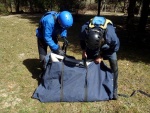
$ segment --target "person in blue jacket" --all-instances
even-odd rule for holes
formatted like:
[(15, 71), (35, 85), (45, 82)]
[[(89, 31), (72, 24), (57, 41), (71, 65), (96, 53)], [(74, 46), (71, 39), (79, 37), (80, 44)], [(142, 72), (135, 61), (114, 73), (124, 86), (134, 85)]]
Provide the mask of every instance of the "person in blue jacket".
[(104, 17), (98, 16), (96, 16), (87, 22), (82, 26), (80, 36), (79, 34), (80, 40), (80, 44), (82, 51), (82, 58), (85, 59), (93, 59), (96, 64), (101, 62), (102, 59), (107, 60), (109, 60), (109, 63), (114, 76), (113, 79), (114, 83), (113, 90), (113, 98), (115, 101), (118, 97), (117, 91), (118, 85), (117, 87), (118, 75), (118, 69), (117, 56), (116, 52), (119, 50), (120, 44), (119, 39), (116, 34), (115, 29), (112, 22)]
[(44, 63), (44, 59), (47, 54), (47, 47), (49, 46), (52, 52), (59, 55), (65, 55), (65, 53), (60, 47), (58, 43), (58, 35), (65, 40), (67, 37), (67, 29), (73, 25), (73, 18), (71, 13), (67, 11), (58, 12), (52, 11), (50, 11), (43, 15), (41, 19), (40, 18), (39, 26), (36, 30), (37, 41), (38, 43), (38, 47), (40, 62)]

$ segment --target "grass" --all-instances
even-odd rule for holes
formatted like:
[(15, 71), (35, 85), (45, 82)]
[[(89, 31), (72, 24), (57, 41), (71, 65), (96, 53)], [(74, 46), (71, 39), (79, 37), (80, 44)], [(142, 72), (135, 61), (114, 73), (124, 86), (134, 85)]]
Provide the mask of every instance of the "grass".
[[(35, 34), (35, 30), (38, 25), (38, 22), (41, 16), (42, 15), (31, 15), (21, 14), (23, 15), (18, 15), (0, 16), (0, 41), (1, 39), (0, 46), (0, 83), (0, 109), (1, 113), (107, 113), (150, 113), (150, 98), (142, 94), (138, 93), (134, 96), (129, 98), (121, 97), (117, 100), (106, 101), (98, 102), (74, 102), (42, 103), (37, 100), (31, 98), (31, 97), (38, 85), (39, 81), (39, 75), (41, 71), (38, 66), (38, 55), (36, 39)], [(130, 95), (134, 90), (141, 90), (147, 93), (150, 93), (150, 59), (149, 61), (150, 55), (149, 48), (144, 48), (143, 42), (141, 45), (134, 43), (130, 42), (126, 43), (126, 32), (117, 27), (117, 31), (120, 37), (121, 43), (121, 47), (118, 53), (119, 75), (118, 87), (119, 93), (124, 94)], [(70, 43), (68, 49), (67, 54), (74, 56), (78, 59), (82, 58), (81, 57), (81, 51), (79, 45), (78, 33), (79, 33), (81, 25), (88, 20), (92, 16), (80, 16), (75, 18), (75, 23), (73, 27), (69, 29), (68, 35), (68, 39)], [(113, 16), (106, 16), (109, 18), (114, 20), (115, 25), (122, 25), (121, 20), (125, 17)]]

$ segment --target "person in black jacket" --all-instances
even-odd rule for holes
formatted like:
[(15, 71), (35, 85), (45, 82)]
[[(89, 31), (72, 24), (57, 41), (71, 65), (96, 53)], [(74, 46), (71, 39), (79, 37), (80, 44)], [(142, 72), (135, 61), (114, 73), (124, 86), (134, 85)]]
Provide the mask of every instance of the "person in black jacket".
[(102, 59), (107, 60), (109, 60), (110, 66), (114, 76), (113, 78), (114, 83), (113, 90), (113, 98), (115, 101), (118, 97), (117, 90), (118, 86), (117, 80), (118, 82), (118, 69), (117, 56), (116, 52), (119, 50), (120, 44), (119, 39), (116, 34), (115, 29), (112, 22), (109, 20), (103, 17), (99, 16), (96, 16), (90, 20), (83, 25), (81, 31), (80, 36), (79, 34), (80, 40), (80, 44), (82, 51), (82, 58), (85, 59), (93, 59), (96, 64), (101, 62)]

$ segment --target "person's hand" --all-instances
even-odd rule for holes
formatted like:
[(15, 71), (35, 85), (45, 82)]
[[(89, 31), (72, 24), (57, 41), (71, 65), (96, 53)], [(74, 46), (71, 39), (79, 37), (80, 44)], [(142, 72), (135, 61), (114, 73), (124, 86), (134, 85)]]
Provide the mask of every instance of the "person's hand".
[(60, 46), (58, 49), (53, 51), (53, 53), (63, 56), (65, 56), (65, 52), (64, 51), (60, 49)]
[(82, 59), (83, 59), (87, 58), (87, 55), (85, 50), (83, 50), (82, 53)]
[(101, 55), (100, 57), (99, 55), (96, 59), (95, 57), (94, 63), (95, 61), (95, 64), (97, 64), (101, 63), (102, 59)]

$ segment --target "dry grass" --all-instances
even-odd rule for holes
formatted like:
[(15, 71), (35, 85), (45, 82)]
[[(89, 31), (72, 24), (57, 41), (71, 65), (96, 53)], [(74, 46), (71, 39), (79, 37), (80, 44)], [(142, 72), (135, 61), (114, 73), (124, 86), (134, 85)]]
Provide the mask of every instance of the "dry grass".
[[(22, 14), (24, 15), (0, 16), (0, 41), (1, 39), (0, 46), (0, 68), (0, 78), (1, 82), (0, 87), (0, 109), (1, 113), (107, 113), (150, 113), (150, 98), (142, 94), (138, 93), (134, 96), (129, 98), (121, 97), (116, 101), (90, 102), (75, 102), (47, 103), (42, 103), (37, 100), (31, 98), (32, 95), (35, 89), (38, 85), (38, 76), (40, 73), (38, 66), (38, 56), (35, 32), (40, 16), (34, 15), (28, 15)], [(133, 91), (139, 89), (145, 92), (150, 93), (150, 59), (149, 61), (150, 55), (149, 49), (142, 50), (144, 49), (134, 48), (137, 46), (129, 46), (123, 45), (118, 53), (119, 61), (118, 59), (119, 67), (119, 93), (130, 95)], [(76, 18), (77, 23), (69, 30), (69, 39), (70, 43), (67, 54), (74, 56), (79, 59), (81, 58), (79, 45), (78, 42), (78, 34), (80, 27), (87, 19), (84, 20)]]

